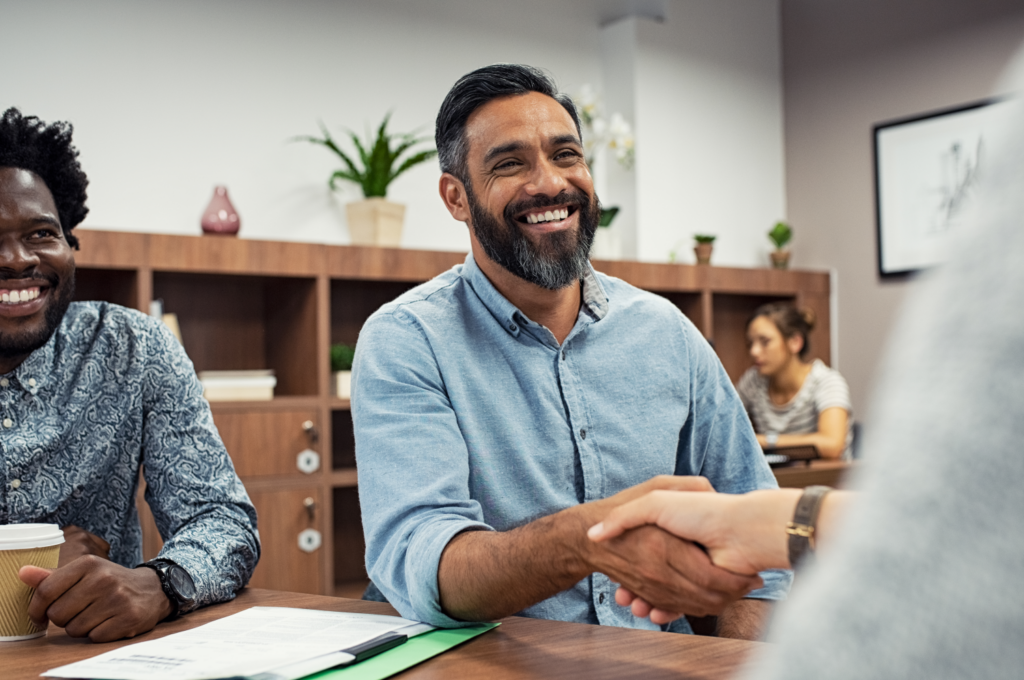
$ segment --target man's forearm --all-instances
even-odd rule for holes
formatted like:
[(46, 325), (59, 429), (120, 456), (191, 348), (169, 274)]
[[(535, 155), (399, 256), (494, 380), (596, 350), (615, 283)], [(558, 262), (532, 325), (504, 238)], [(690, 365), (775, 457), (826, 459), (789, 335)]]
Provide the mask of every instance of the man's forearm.
[(582, 517), (588, 513), (586, 506), (576, 506), (507, 532), (469, 531), (461, 533), (451, 540), (442, 554), (438, 572), (441, 609), (452, 618), (469, 621), (491, 620), (508, 616), (571, 587), (588, 575), (590, 571), (573, 546), (582, 541), (589, 518)]
[(749, 640), (761, 640), (774, 602), (767, 600), (749, 598), (740, 600), (728, 606), (718, 617), (717, 637)]

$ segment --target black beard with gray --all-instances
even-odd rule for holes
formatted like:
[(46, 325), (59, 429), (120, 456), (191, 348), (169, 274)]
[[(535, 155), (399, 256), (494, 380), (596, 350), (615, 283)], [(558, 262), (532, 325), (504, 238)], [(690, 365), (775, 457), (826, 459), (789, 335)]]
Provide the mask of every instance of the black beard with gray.
[(0, 358), (18, 358), (29, 354), (45, 345), (60, 324), (74, 296), (75, 284), (75, 276), (73, 270), (70, 277), (62, 283), (56, 275), (42, 275), (35, 272), (29, 272), (20, 276), (0, 278), (0, 288), (5, 281), (24, 279), (44, 279), (50, 284), (51, 295), (57, 296), (48, 305), (44, 313), (44, 324), (37, 332), (18, 335), (0, 333)]
[[(582, 279), (589, 266), (588, 256), (600, 218), (599, 202), (580, 191), (563, 191), (552, 198), (541, 196), (531, 200), (512, 203), (506, 206), (503, 214), (504, 225), (477, 202), (470, 186), (465, 183), (472, 219), (472, 228), (483, 249), (490, 259), (521, 279), (550, 290), (562, 289)], [(536, 245), (524, 234), (514, 216), (523, 212), (557, 205), (566, 205), (577, 208), (578, 215), (578, 228), (575, 232), (565, 231), (544, 235)]]

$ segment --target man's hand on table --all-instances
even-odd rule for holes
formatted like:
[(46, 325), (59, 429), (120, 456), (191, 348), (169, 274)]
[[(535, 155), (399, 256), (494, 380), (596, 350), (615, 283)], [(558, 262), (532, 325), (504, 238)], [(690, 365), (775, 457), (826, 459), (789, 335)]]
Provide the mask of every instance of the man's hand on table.
[[(732, 573), (714, 565), (708, 555), (694, 543), (679, 538), (657, 526), (647, 525), (633, 528), (612, 539), (596, 543), (585, 540), (581, 548), (582, 557), (593, 570), (602, 573), (621, 585), (623, 593), (630, 595), (629, 599), (616, 595), (619, 605), (628, 606), (636, 594), (644, 604), (657, 612), (651, 618), (657, 623), (666, 623), (685, 614), (703, 616), (721, 613), (725, 608), (762, 584), (759, 576)], [(714, 493), (712, 486), (704, 477), (659, 476), (606, 499), (582, 506), (588, 517), (600, 519), (613, 509), (656, 490), (695, 491)], [(645, 616), (652, 614), (650, 610), (639, 614), (634, 608), (634, 614)]]
[(61, 627), (72, 637), (88, 637), (94, 642), (106, 642), (137, 635), (149, 631), (173, 612), (172, 604), (164, 593), (157, 573), (150, 568), (128, 569), (93, 554), (79, 557), (55, 570), (26, 566), (19, 571), (19, 579), (36, 589), (29, 606), (29, 616), (38, 624), (44, 624), (48, 620)]
[(78, 558), (87, 555), (94, 555), (105, 559), (109, 559), (110, 544), (102, 538), (86, 530), (74, 525), (69, 525), (62, 528), (65, 541), (60, 547), (58, 568), (63, 567)]

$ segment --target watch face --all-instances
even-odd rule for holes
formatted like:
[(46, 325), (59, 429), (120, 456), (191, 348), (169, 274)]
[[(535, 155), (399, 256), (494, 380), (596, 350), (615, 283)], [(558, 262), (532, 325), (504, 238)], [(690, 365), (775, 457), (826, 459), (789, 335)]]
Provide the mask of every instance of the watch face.
[(177, 565), (174, 565), (169, 568), (168, 573), (169, 580), (174, 589), (183, 600), (187, 601), (191, 601), (195, 598), (196, 592), (195, 586), (191, 577), (184, 569)]

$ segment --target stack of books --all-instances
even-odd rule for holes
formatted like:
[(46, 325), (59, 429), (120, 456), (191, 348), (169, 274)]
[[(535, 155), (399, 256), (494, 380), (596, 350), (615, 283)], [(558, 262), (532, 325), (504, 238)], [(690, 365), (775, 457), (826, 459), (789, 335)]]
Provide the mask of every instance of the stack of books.
[(209, 401), (257, 401), (273, 399), (273, 393), (277, 381), (271, 369), (265, 370), (207, 371), (198, 372), (199, 378), (204, 388), (204, 397)]

